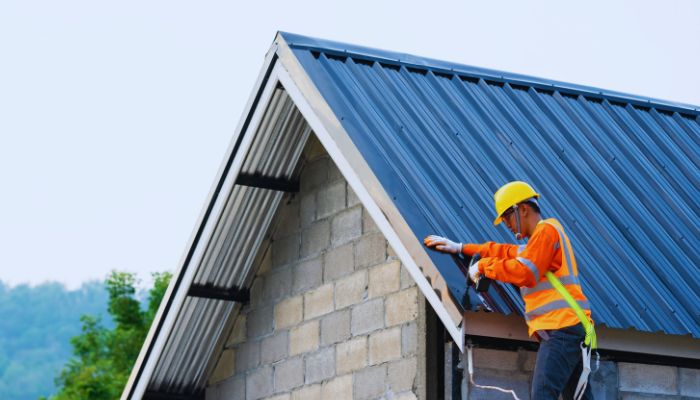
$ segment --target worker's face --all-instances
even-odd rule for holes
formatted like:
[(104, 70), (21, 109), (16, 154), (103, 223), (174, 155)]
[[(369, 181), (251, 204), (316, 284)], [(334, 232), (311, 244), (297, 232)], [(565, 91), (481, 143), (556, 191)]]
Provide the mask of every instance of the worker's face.
[(514, 210), (515, 209), (509, 209), (508, 211), (504, 213), (502, 217), (503, 221), (509, 230), (510, 230), (514, 233), (518, 233), (516, 231), (515, 216), (515, 212), (521, 208), (519, 206), (518, 209)]

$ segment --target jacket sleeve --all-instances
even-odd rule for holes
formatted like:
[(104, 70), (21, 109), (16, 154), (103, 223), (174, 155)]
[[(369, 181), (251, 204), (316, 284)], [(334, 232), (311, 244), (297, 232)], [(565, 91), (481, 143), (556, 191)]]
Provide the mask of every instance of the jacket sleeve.
[(482, 244), (473, 244), (471, 243), (463, 245), (462, 253), (471, 256), (478, 253), (482, 257), (490, 257), (513, 258), (516, 256), (519, 246), (511, 244), (503, 244), (492, 242), (487, 242)]
[(492, 279), (514, 284), (520, 287), (524, 286), (533, 287), (548, 270), (554, 270), (552, 261), (558, 249), (559, 238), (556, 229), (547, 224), (542, 224), (533, 234), (527, 244), (521, 252), (517, 252), (518, 246), (515, 246), (515, 255), (511, 249), (505, 256), (493, 256), (482, 258), (479, 262), (479, 269), (481, 273)]

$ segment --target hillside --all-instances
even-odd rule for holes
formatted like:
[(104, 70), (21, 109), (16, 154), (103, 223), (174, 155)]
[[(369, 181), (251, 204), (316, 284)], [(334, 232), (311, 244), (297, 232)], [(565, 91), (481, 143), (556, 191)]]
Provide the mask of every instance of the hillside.
[(36, 286), (20, 285), (11, 288), (0, 281), (0, 399), (34, 400), (43, 395), (46, 396), (54, 392), (54, 379), (71, 354), (70, 338), (80, 333), (81, 326), (80, 316), (84, 314), (97, 315), (107, 318), (107, 307), (108, 295), (102, 282), (84, 283), (78, 290), (67, 290), (63, 285), (56, 283), (48, 283)]

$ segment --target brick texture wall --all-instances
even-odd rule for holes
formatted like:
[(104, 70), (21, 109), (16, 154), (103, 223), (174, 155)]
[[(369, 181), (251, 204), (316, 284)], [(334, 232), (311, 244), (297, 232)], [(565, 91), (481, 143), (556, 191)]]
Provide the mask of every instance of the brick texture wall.
[[(700, 399), (700, 370), (656, 365), (601, 361), (599, 369), (593, 373), (589, 382), (596, 400), (673, 399), (678, 400)], [(475, 382), (482, 385), (493, 385), (515, 390), (521, 400), (529, 399), (530, 382), (535, 360), (535, 352), (527, 351), (508, 351), (476, 348), (474, 352)], [(468, 399), (473, 400), (512, 399), (512, 396), (489, 390), (470, 389)], [(595, 364), (590, 367), (595, 370)]]
[(312, 137), (304, 152), (300, 193), (285, 196), (270, 229), (271, 244), (265, 251), (251, 287), (251, 302), (242, 308), (210, 380), (206, 395), (208, 400), (239, 399), (311, 400), (318, 399), (370, 399), (387, 398), (407, 400), (421, 398), (424, 376), (420, 344), (424, 334), (423, 297), (349, 186), (316, 139)]

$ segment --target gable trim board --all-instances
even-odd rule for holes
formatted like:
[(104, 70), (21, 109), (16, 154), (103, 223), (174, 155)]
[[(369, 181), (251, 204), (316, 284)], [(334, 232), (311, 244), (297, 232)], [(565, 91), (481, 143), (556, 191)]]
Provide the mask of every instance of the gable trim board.
[[(469, 333), (479, 329), (478, 325), (464, 327), (462, 315), (449, 293), (446, 283), (424, 248), (409, 226), (328, 104), (303, 68), (282, 34), (278, 34), (267, 55), (258, 79), (236, 131), (219, 172), (178, 269), (160, 307), (122, 396), (122, 399), (143, 398), (159, 361), (164, 353), (176, 322), (188, 298), (187, 294), (201, 266), (204, 256), (231, 194), (257, 134), (259, 127), (277, 87), (281, 86), (316, 135), (414, 280), (439, 317), (459, 348), (463, 348), (464, 329)], [(223, 337), (233, 320), (230, 316), (237, 313), (238, 303), (230, 302), (223, 306), (218, 305), (219, 315), (228, 316), (226, 323), (217, 325), (211, 333), (216, 336), (210, 345), (209, 354), (200, 355), (198, 377), (199, 381), (208, 374), (214, 365), (215, 349), (221, 348)], [(248, 255), (248, 267), (241, 271), (247, 276), (239, 277), (249, 285), (250, 267), (263, 239), (261, 235), (253, 248), (255, 254)], [(261, 231), (265, 232), (281, 196), (276, 196)], [(600, 347), (615, 346), (601, 337)], [(502, 326), (488, 335), (497, 337)], [(215, 306), (201, 303), (204, 309)], [(685, 110), (684, 106), (668, 105)]]

